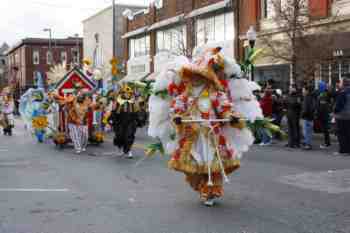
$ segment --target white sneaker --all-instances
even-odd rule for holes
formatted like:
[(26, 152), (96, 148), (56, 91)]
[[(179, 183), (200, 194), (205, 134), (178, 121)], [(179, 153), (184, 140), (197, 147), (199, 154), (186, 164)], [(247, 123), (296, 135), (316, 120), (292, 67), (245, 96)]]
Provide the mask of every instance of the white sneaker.
[(75, 153), (77, 154), (81, 154), (81, 150), (76, 150)]
[(330, 145), (326, 145), (322, 144), (321, 146), (320, 144), (320, 149), (326, 149), (330, 148)]
[(267, 146), (271, 145), (271, 142), (267, 142), (269, 143), (261, 143), (258, 145), (263, 146)]
[(209, 207), (211, 207), (215, 204), (214, 199), (209, 199), (205, 201), (204, 204), (205, 205)]
[(117, 147), (116, 151), (116, 155), (119, 156), (125, 155), (124, 154), (124, 152), (122, 151), (123, 150)]
[(86, 148), (84, 148), (83, 147), (82, 152), (86, 152)]
[(131, 151), (129, 151), (128, 155), (127, 153), (127, 158), (132, 159), (133, 157), (133, 155)]

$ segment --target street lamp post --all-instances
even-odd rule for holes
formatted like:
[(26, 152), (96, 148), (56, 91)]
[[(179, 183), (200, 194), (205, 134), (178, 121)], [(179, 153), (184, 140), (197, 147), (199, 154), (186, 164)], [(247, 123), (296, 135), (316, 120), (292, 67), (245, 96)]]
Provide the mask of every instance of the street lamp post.
[(52, 29), (50, 28), (46, 28), (42, 31), (47, 32), (49, 32), (49, 54), (50, 54), (49, 56), (50, 60), (50, 64), (53, 63), (52, 48)]
[[(249, 53), (253, 52), (255, 45), (257, 37), (257, 34), (253, 26), (250, 26), (249, 30), (247, 31), (246, 36), (249, 42), (250, 50), (249, 50), (250, 52)], [(254, 65), (251, 65), (251, 81), (254, 81), (255, 77), (254, 79)]]
[(113, 3), (113, 27), (112, 31), (113, 47), (113, 58), (116, 58), (116, 5), (115, 0), (113, 0), (112, 5)]
[[(333, 50), (333, 55), (335, 59), (338, 64), (338, 76), (339, 80), (342, 80), (342, 60), (343, 54), (344, 56), (343, 50), (339, 49), (334, 51)], [(330, 79), (329, 81), (332, 86), (332, 80)]]
[(79, 44), (80, 46), (79, 39), (79, 34), (76, 34), (74, 35), (76, 39), (76, 44), (77, 58), (76, 62), (79, 67), (80, 64), (80, 48)]

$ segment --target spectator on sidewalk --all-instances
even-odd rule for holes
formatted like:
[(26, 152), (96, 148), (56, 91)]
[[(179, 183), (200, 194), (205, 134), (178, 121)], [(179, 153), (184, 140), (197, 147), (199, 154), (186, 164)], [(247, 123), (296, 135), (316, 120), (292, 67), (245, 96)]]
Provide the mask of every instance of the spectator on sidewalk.
[(283, 116), (283, 111), (284, 107), (283, 104), (283, 100), (282, 91), (279, 89), (278, 88), (275, 92), (274, 96), (273, 94), (272, 107), (272, 116), (274, 120), (274, 122), (273, 123), (279, 126), (281, 126), (281, 124)]
[[(263, 112), (264, 117), (267, 118), (272, 118), (272, 91), (270, 88), (266, 88), (263, 95), (262, 99), (260, 101), (260, 105)], [(272, 139), (270, 135), (268, 133), (266, 129), (262, 129), (260, 130), (261, 144), (259, 145), (263, 146), (270, 145), (272, 141)]]
[[(280, 89), (276, 89), (273, 96), (272, 108), (272, 112), (273, 124), (277, 125), (277, 126), (281, 127), (282, 121), (284, 114), (284, 102), (282, 94), (282, 92)], [(280, 140), (282, 139), (282, 134), (280, 133), (276, 133), (274, 136), (275, 139)]]
[(321, 81), (318, 86), (318, 95), (316, 105), (316, 117), (317, 119), (320, 123), (321, 132), (323, 133), (324, 137), (324, 143), (320, 145), (321, 150), (322, 149), (326, 149), (330, 147), (331, 146), (330, 135), (331, 113), (331, 95), (328, 91), (327, 89), (327, 85), (325, 82)]
[(337, 134), (339, 142), (339, 151), (334, 154), (336, 155), (340, 154), (345, 155), (350, 155), (350, 74), (347, 74), (344, 78), (342, 84), (342, 88), (338, 95), (337, 96), (335, 109), (334, 114), (335, 112), (335, 116), (337, 128)]
[(307, 86), (303, 88), (303, 99), (301, 117), (303, 120), (303, 134), (304, 138), (303, 149), (307, 150), (311, 150), (312, 148), (313, 125), (315, 109), (315, 97), (313, 94), (312, 88), (309, 86)]
[(288, 144), (285, 146), (292, 148), (299, 148), (300, 146), (300, 125), (301, 103), (301, 98), (298, 93), (295, 85), (294, 85), (290, 87), (290, 91), (288, 96), (286, 100), (287, 120), (288, 120)]

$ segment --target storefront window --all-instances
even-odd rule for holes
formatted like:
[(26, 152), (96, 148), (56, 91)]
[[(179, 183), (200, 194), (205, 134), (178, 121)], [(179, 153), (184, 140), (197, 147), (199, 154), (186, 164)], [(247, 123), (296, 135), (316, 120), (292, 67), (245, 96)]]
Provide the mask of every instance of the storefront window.
[(182, 25), (182, 26), (175, 27), (170, 29), (162, 30), (157, 32), (157, 39), (156, 37), (157, 43), (157, 52), (167, 51), (178, 55), (182, 55), (186, 48), (186, 27)]
[(288, 90), (290, 81), (290, 66), (287, 64), (283, 65), (278, 65), (266, 66), (256, 67), (254, 74), (255, 80), (255, 81), (259, 83), (264, 84), (268, 81), (272, 80), (274, 84), (273, 87), (275, 89), (281, 89), (285, 94)]
[(148, 35), (146, 36), (145, 36), (137, 38), (129, 39), (129, 48), (130, 58), (142, 56), (147, 55), (150, 53), (150, 36)]
[(233, 12), (230, 12), (212, 16), (211, 17), (198, 19), (196, 22), (196, 41), (197, 45), (201, 45), (205, 44), (209, 42), (220, 42), (228, 40), (232, 40), (234, 37), (234, 21)]

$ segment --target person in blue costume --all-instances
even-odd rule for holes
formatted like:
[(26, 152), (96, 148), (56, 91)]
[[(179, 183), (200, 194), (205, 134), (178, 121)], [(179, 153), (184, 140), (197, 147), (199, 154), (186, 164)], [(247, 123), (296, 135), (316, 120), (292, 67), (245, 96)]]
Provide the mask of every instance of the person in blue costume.
[(45, 138), (46, 129), (48, 125), (48, 121), (47, 116), (48, 115), (49, 103), (44, 100), (44, 96), (40, 95), (34, 100), (33, 104), (32, 121), (32, 125), (34, 130), (34, 134), (36, 138), (39, 143), (43, 143)]

